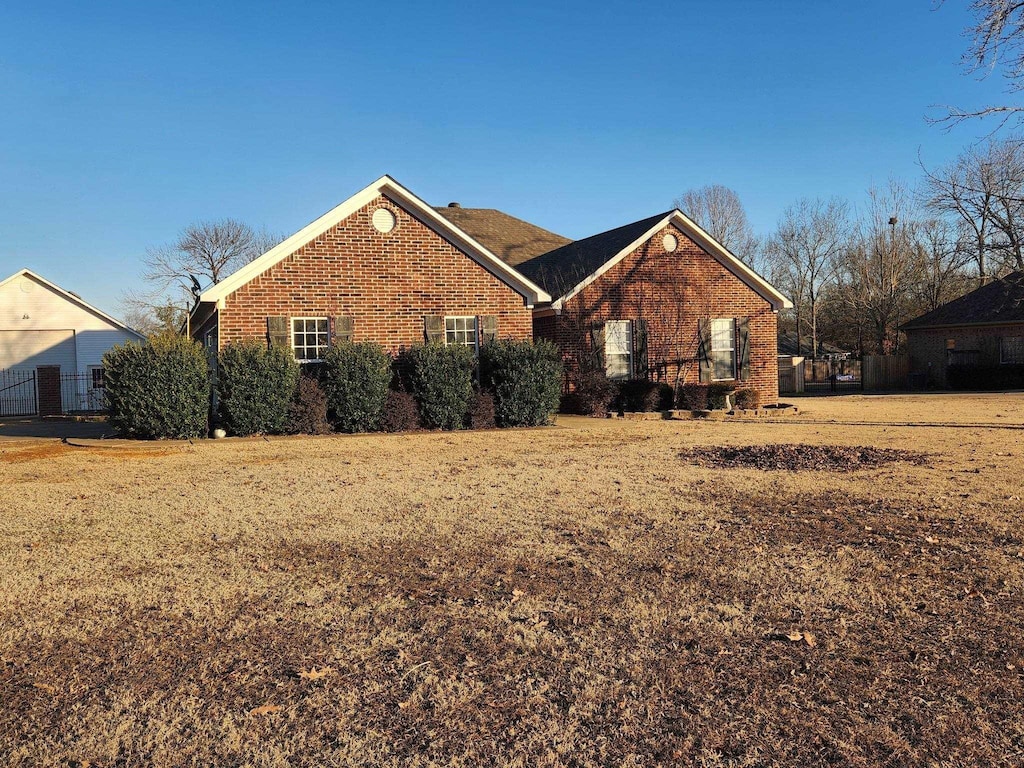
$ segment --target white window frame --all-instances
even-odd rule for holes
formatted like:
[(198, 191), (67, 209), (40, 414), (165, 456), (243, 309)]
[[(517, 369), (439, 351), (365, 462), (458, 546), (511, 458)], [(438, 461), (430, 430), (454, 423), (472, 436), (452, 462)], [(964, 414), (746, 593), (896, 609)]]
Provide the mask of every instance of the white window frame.
[[(607, 320), (604, 326), (604, 349), (605, 371), (607, 378), (615, 380), (628, 380), (632, 376), (634, 351), (633, 336), (633, 324), (631, 320)], [(613, 358), (625, 358), (625, 370), (613, 370), (611, 363)]]
[[(291, 317), (289, 324), (289, 336), (293, 354), (300, 363), (314, 363), (323, 361), (322, 355), (330, 345), (330, 328), (329, 317)], [(314, 330), (310, 331), (307, 326), (307, 322), (323, 323), (323, 331), (321, 332), (318, 325), (314, 325)], [(299, 356), (300, 349), (308, 354), (309, 350), (313, 350), (314, 356)], [(302, 334), (302, 344), (296, 344), (296, 336)], [(323, 344), (319, 343), (319, 335), (324, 335), (326, 340)], [(296, 322), (302, 322), (302, 330), (296, 330)], [(311, 346), (307, 340), (311, 334), (314, 338), (314, 342)]]
[[(1002, 337), (1000, 340), (1000, 363), (1008, 365), (1017, 364), (1024, 364), (1024, 337)], [(1007, 352), (1008, 341), (1021, 352), (1021, 357), (1008, 359)]]
[[(724, 381), (736, 379), (737, 365), (736, 332), (735, 318), (718, 318), (710, 320), (710, 348), (709, 352), (712, 372), (712, 381)], [(717, 376), (718, 367), (715, 353), (728, 353), (730, 357), (730, 375), (723, 377)], [(729, 346), (715, 346), (719, 335), (724, 338), (726, 334), (716, 334), (716, 323), (721, 330), (723, 324), (727, 324), (728, 332)]]
[[(88, 389), (91, 390), (101, 391), (105, 390), (105, 370), (103, 365), (87, 365), (87, 372), (89, 377), (88, 382)], [(96, 371), (100, 372), (100, 386), (96, 386)]]
[[(458, 316), (444, 316), (444, 333), (445, 345), (462, 345), (471, 347), (476, 352), (479, 346), (479, 325), (477, 316)], [(472, 333), (472, 338), (468, 335)]]

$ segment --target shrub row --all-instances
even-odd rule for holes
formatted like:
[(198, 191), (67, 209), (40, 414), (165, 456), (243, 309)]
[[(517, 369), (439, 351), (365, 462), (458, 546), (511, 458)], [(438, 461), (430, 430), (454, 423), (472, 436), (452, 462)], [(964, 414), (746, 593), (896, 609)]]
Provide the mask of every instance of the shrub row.
[(561, 412), (588, 415), (602, 415), (611, 410), (622, 412), (643, 412), (664, 411), (676, 408), (697, 411), (725, 409), (726, 395), (732, 394), (733, 407), (745, 409), (756, 409), (760, 403), (760, 396), (756, 389), (749, 387), (736, 389), (733, 384), (725, 382), (683, 384), (676, 392), (667, 382), (654, 382), (646, 380), (630, 380), (619, 383), (609, 379), (601, 373), (589, 372), (578, 377), (572, 392), (562, 398), (560, 408)]
[[(329, 348), (322, 363), (302, 371), (288, 350), (253, 341), (229, 344), (220, 352), (216, 367), (214, 420), (232, 434), (298, 433), (399, 431), (417, 428), (446, 429), (533, 426), (549, 423), (558, 406), (562, 371), (558, 350), (548, 342), (497, 341), (482, 347), (478, 361), (468, 346), (419, 345), (406, 350), (394, 359), (377, 344), (341, 342)], [(130, 344), (112, 348), (105, 357), (111, 423), (122, 434), (143, 438), (198, 437), (207, 433), (210, 415), (211, 391), (208, 359), (202, 345), (182, 337), (160, 337), (141, 345)]]
[(1024, 388), (1024, 365), (1018, 364), (1002, 364), (1000, 365), (952, 365), (947, 368), (947, 380), (950, 388), (956, 390), (970, 390), (1013, 389)]

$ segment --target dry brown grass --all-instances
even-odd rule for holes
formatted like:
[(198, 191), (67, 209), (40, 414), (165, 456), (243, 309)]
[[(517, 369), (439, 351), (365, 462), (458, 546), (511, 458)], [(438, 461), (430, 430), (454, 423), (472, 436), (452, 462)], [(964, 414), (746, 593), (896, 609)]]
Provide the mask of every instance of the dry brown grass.
[[(71, 449), (0, 465), (0, 762), (6, 765), (437, 765), (949, 765), (1020, 765), (1024, 760), (1024, 648), (1021, 433), (1011, 430), (566, 419), (560, 428), (520, 432), (309, 438), (201, 443), (160, 456)], [(839, 471), (786, 472), (692, 466), (679, 457), (693, 447), (759, 445), (767, 442), (900, 449), (931, 454), (924, 466), (903, 462)], [(995, 410), (1024, 404), (1020, 395), (981, 406), (973, 400), (934, 400), (951, 419), (993, 421)], [(814, 401), (825, 419), (829, 401)]]

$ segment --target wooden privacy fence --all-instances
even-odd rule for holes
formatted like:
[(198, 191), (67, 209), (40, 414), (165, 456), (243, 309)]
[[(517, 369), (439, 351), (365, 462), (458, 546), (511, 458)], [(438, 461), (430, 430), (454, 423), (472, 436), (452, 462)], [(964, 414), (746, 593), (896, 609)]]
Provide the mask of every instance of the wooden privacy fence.
[(862, 361), (862, 373), (864, 390), (890, 390), (907, 388), (910, 371), (910, 358), (906, 355), (883, 356), (879, 355), (865, 355)]

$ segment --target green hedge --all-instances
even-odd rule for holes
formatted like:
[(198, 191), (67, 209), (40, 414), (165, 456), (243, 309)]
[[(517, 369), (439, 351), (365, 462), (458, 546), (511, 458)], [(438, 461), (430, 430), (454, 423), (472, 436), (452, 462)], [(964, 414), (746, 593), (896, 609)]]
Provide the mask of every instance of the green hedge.
[(111, 348), (103, 357), (109, 423), (121, 436), (141, 438), (196, 438), (207, 434), (210, 397), (210, 386), (206, 353), (202, 345), (185, 337), (173, 335), (154, 336), (144, 344), (129, 343)]
[(228, 344), (220, 353), (218, 359), (218, 416), (225, 429), (234, 435), (275, 434), (287, 431), (289, 412), (299, 374), (299, 366), (289, 349), (252, 340)]
[(472, 348), (464, 345), (445, 346), (440, 344), (417, 345), (404, 351), (397, 362), (397, 369), (405, 384), (405, 388), (413, 395), (417, 403), (422, 424), (429, 429), (461, 429), (466, 426), (473, 390), (475, 360)]
[(345, 432), (368, 432), (380, 430), (383, 425), (384, 411), (390, 382), (392, 378), (392, 359), (379, 344), (368, 342), (338, 342), (327, 350), (321, 370), (322, 386), (327, 396), (330, 417), (337, 430)]
[(499, 340), (483, 346), (480, 352), (481, 385), (493, 393), (496, 424), (501, 427), (536, 426), (549, 423), (559, 404), (563, 368), (558, 348), (549, 342), (542, 340), (535, 343), (528, 341)]

